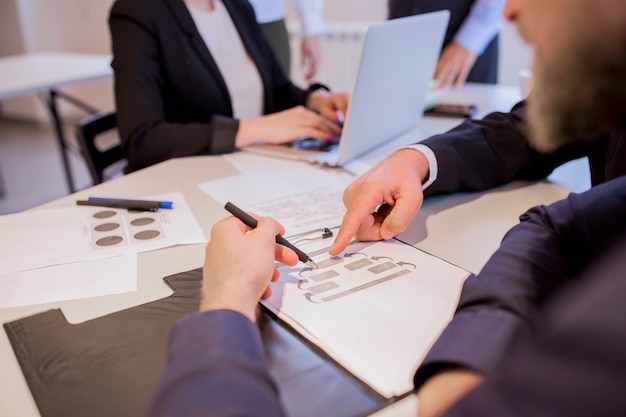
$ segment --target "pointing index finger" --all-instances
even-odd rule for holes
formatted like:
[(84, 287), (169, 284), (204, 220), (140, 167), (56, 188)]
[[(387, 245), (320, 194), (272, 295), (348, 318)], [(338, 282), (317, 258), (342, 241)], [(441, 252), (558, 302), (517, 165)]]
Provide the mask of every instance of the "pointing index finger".
[(333, 256), (338, 254), (346, 248), (351, 240), (354, 236), (362, 223), (364, 222), (367, 217), (371, 215), (371, 210), (359, 210), (355, 209), (353, 210), (348, 210), (344, 216), (336, 238), (329, 250), (329, 254)]

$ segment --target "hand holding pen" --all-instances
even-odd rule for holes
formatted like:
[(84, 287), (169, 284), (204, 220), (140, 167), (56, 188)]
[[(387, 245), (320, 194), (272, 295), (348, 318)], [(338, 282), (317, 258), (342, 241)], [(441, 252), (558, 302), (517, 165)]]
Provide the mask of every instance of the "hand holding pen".
[(285, 231), (273, 218), (260, 218), (257, 223), (257, 227), (253, 230), (234, 217), (229, 217), (213, 225), (210, 240), (206, 247), (206, 254), (203, 275), (202, 301), (199, 310), (216, 310), (221, 309), (232, 310), (242, 313), (254, 322), (257, 304), (260, 298), (265, 298), (271, 296), (270, 282), (278, 280), (279, 274), (276, 268), (275, 260), (293, 266), (298, 262), (297, 254), (281, 245), (276, 245), (276, 236)]
[[(253, 228), (253, 229), (257, 227), (257, 220), (250, 215), (233, 204), (229, 202), (226, 202), (225, 209), (249, 227)], [(276, 243), (289, 248), (297, 254), (299, 260), (309, 266), (317, 269), (318, 267), (316, 263), (306, 254), (288, 241), (279, 234), (276, 234)]]

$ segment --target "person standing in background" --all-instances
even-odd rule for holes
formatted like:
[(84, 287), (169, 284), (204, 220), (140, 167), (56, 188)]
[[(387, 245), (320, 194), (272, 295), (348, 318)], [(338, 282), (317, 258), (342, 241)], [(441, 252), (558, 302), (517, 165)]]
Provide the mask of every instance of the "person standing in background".
[[(301, 50), (301, 68), (307, 81), (311, 80), (318, 71), (320, 59), (320, 53), (319, 36), (325, 32), (326, 28), (323, 16), (324, 0), (291, 0), (294, 8), (300, 18), (302, 35)], [(257, 21), (261, 26), (263, 32), (275, 53), (284, 71), (288, 76), (291, 66), (291, 54), (287, 29), (285, 20), (286, 16), (286, 9), (284, 0), (249, 0), (255, 11)]]
[(466, 81), (484, 83), (497, 83), (498, 73), (498, 34), (504, 22), (502, 11), (505, 0), (388, 0), (388, 10), (390, 19), (447, 9), (451, 12), (450, 21), (445, 35), (443, 47), (435, 73), (439, 88), (445, 88), (450, 86), (461, 87)]

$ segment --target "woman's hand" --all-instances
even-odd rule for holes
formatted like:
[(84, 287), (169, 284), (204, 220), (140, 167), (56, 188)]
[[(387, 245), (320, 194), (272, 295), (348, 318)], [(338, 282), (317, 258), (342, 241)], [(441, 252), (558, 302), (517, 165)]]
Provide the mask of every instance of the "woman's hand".
[(452, 42), (443, 49), (436, 68), (435, 77), (438, 81), (438, 88), (444, 89), (453, 85), (455, 87), (461, 87), (465, 82), (477, 58), (477, 56), (456, 42)]
[[(334, 119), (325, 117), (301, 105), (290, 109), (256, 118), (244, 119), (240, 120), (239, 129), (235, 141), (235, 147), (242, 148), (260, 142), (274, 144), (287, 143), (304, 137), (308, 137), (323, 140), (329, 140), (341, 133), (340, 125)], [(336, 113), (332, 114), (336, 117)]]
[(343, 119), (348, 107), (350, 97), (348, 93), (330, 93), (323, 90), (315, 90), (309, 97), (307, 101), (307, 105), (310, 109), (331, 120), (333, 120), (339, 123), (343, 123)]

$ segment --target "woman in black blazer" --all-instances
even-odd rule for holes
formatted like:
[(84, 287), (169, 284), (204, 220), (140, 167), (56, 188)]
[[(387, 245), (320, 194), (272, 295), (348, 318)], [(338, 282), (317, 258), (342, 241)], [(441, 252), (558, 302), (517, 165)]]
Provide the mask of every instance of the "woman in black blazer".
[[(117, 120), (124, 152), (128, 162), (127, 173), (171, 158), (195, 155), (228, 153), (256, 142), (283, 143), (305, 136), (321, 139), (329, 138), (341, 132), (336, 122), (338, 113), (345, 113), (349, 96), (344, 93), (328, 93), (317, 85), (305, 91), (294, 85), (282, 71), (256, 21), (252, 7), (246, 0), (117, 0), (111, 9), (109, 20), (112, 42)], [(258, 71), (262, 84), (262, 115), (238, 119), (233, 116), (231, 96), (214, 58), (201, 36), (185, 1), (199, 8), (213, 9), (215, 1), (221, 1), (232, 21), (247, 53)]]

